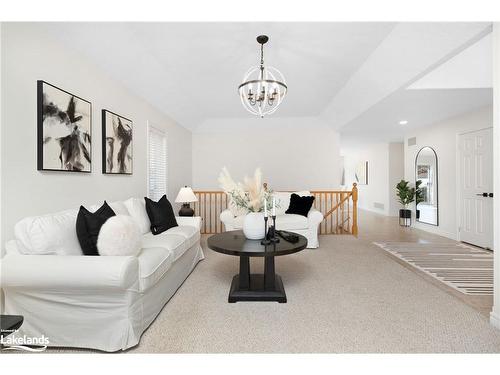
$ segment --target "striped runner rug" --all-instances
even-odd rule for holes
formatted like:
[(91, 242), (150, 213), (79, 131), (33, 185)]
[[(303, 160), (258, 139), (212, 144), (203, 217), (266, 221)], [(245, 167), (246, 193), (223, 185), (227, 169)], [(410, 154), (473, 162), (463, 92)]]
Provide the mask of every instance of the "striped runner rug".
[(451, 287), (467, 295), (493, 295), (493, 253), (489, 251), (483, 250), (460, 243), (453, 244), (439, 243), (383, 242), (374, 242), (374, 244), (408, 264), (424, 272)]

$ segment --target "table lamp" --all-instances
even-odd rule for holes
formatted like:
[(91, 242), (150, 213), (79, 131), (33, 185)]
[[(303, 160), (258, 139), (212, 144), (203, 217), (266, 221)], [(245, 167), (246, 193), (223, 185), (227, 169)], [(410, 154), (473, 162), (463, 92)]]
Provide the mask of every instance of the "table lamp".
[(181, 188), (175, 200), (176, 203), (183, 203), (181, 208), (179, 212), (179, 216), (194, 216), (194, 210), (190, 207), (189, 203), (198, 201), (198, 200), (192, 189), (186, 186)]

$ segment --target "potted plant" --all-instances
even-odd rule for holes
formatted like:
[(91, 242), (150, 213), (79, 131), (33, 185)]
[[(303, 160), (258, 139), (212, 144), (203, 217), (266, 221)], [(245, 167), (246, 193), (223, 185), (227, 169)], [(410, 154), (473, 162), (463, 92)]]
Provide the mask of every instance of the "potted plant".
[(415, 184), (415, 200), (416, 206), (416, 220), (419, 220), (420, 216), (420, 211), (418, 208), (418, 204), (424, 202), (424, 193), (422, 188), (420, 187), (422, 183), (422, 180), (417, 180)]
[(406, 207), (413, 202), (415, 198), (415, 188), (410, 187), (409, 182), (402, 179), (396, 186), (397, 194), (399, 202), (404, 206), (404, 209), (400, 209), (399, 213), (400, 225), (405, 226), (411, 226), (411, 211)]
[(245, 176), (243, 183), (238, 183), (234, 181), (225, 167), (224, 167), (218, 179), (220, 186), (229, 197), (229, 208), (235, 216), (245, 215), (243, 223), (243, 231), (247, 239), (263, 239), (265, 235), (264, 214), (264, 202), (267, 202), (267, 208), (270, 209), (272, 190), (265, 188), (262, 182), (262, 174), (260, 168), (256, 169), (253, 177), (249, 178)]

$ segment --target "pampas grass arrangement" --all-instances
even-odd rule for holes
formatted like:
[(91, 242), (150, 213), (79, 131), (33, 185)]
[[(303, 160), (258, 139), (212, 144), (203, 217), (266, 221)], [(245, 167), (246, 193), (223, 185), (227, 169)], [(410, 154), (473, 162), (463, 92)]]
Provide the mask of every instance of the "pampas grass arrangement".
[(254, 212), (259, 212), (263, 210), (264, 201), (267, 199), (268, 205), (268, 209), (270, 208), (272, 191), (269, 189), (265, 190), (262, 181), (262, 173), (260, 168), (256, 169), (252, 177), (245, 176), (242, 183), (234, 181), (226, 167), (224, 167), (219, 176), (218, 181), (221, 188), (230, 198), (230, 203), (235, 208), (245, 212), (243, 213)]

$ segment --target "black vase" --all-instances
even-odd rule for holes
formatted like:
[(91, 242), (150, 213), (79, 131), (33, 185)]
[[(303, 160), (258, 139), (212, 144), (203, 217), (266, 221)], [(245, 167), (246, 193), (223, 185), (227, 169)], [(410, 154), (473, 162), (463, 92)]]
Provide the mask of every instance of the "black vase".
[(420, 217), (420, 210), (417, 209), (416, 212), (416, 220), (418, 221)]

